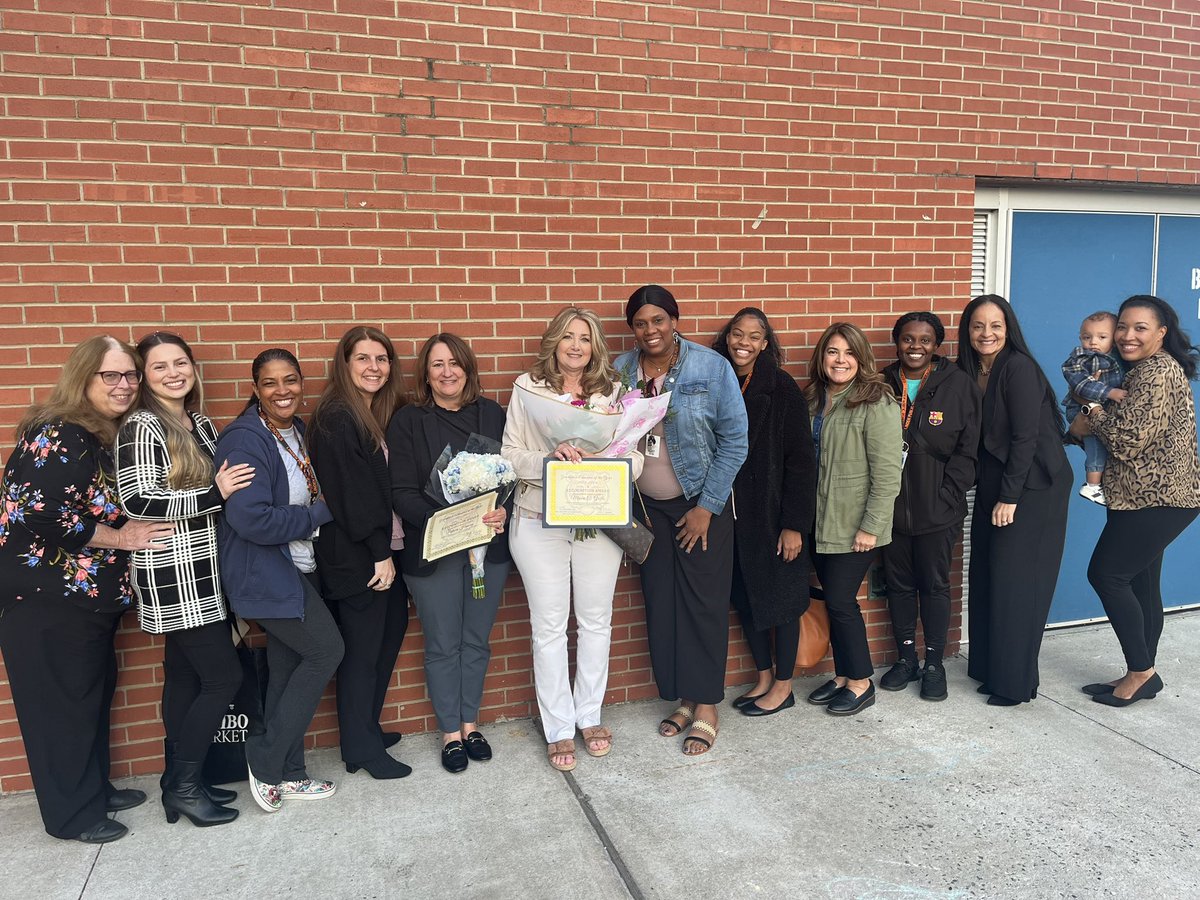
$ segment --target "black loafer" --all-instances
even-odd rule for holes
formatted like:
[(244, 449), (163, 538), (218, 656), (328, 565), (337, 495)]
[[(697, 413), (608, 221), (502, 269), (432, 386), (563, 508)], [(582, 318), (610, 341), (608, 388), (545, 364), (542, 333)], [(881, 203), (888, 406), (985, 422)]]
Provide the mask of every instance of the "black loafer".
[(876, 694), (873, 682), (861, 695), (856, 696), (849, 687), (842, 688), (826, 707), (828, 713), (840, 716), (849, 716), (854, 715), (874, 704)]
[(457, 774), (466, 770), (470, 761), (462, 741), (456, 740), (445, 744), (441, 753), (441, 762), (444, 769), (451, 774)]
[(106, 797), (106, 812), (117, 812), (137, 807), (146, 801), (147, 797), (145, 792), (135, 789), (123, 789), (114, 791)]
[(836, 680), (831, 679), (823, 684), (808, 695), (807, 702), (818, 705), (829, 704), (842, 688), (838, 686)]
[(474, 761), (486, 761), (491, 760), (493, 755), (490, 745), (482, 733), (476, 731), (472, 731), (465, 736), (465, 746), (466, 752), (470, 759)]
[(881, 679), (879, 684), (880, 688), (890, 691), (899, 691), (905, 689), (912, 682), (917, 680), (920, 676), (920, 669), (916, 659), (900, 658)]
[(1109, 694), (1113, 693), (1114, 685), (1106, 683), (1093, 683), (1085, 685), (1081, 688), (1082, 692), (1090, 696), (1098, 696), (1104, 694)]
[(768, 716), (794, 707), (795, 703), (794, 693), (790, 693), (779, 706), (771, 709), (762, 708), (755, 702), (741, 708), (742, 714), (747, 716), (754, 717)]
[(108, 843), (119, 839), (126, 835), (128, 831), (127, 827), (119, 822), (106, 818), (101, 820), (78, 836), (76, 840), (86, 843), (95, 844)]

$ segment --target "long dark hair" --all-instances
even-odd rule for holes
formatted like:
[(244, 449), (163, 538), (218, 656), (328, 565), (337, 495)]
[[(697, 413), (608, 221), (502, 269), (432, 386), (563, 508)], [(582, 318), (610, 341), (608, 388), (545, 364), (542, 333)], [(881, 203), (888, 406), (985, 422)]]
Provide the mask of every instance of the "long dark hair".
[(735, 324), (744, 317), (752, 317), (757, 319), (762, 326), (767, 344), (761, 355), (767, 357), (778, 367), (782, 366), (784, 359), (783, 349), (776, 333), (764, 312), (760, 308), (747, 306), (741, 309), (730, 318), (714, 339), (711, 346), (717, 352), (732, 363), (733, 361), (728, 349), (728, 337)]
[(973, 380), (977, 379), (980, 369), (980, 358), (970, 341), (970, 322), (974, 314), (982, 305), (991, 304), (1000, 309), (1005, 321), (1005, 341), (1004, 348), (1028, 358), (1033, 364), (1039, 383), (1043, 389), (1060, 433), (1065, 433), (1066, 425), (1054, 392), (1040, 365), (1028, 348), (1015, 313), (1007, 300), (997, 294), (985, 294), (973, 298), (963, 310), (959, 323), (957, 364)]
[[(340, 407), (348, 411), (363, 438), (372, 438), (378, 445), (383, 445), (387, 425), (396, 409), (402, 404), (403, 380), (392, 341), (380, 330), (372, 326), (352, 326), (341, 338), (332, 357), (328, 381), (313, 411), (308, 439), (312, 440), (318, 432), (326, 430), (325, 420), (330, 409)], [(384, 347), (390, 363), (387, 381), (368, 401), (362, 397), (351, 378), (349, 360), (357, 344), (365, 341), (372, 341)]]
[(811, 410), (819, 410), (825, 404), (830, 388), (830, 383), (822, 360), (833, 337), (840, 336), (845, 340), (858, 365), (858, 370), (844, 406), (851, 409), (861, 404), (871, 404), (887, 398), (894, 399), (894, 392), (880, 371), (868, 338), (858, 326), (845, 322), (835, 322), (826, 328), (814, 347), (809, 368), (810, 379), (803, 392)]
[(1177, 312), (1167, 303), (1154, 295), (1133, 295), (1121, 304), (1119, 312), (1123, 313), (1127, 307), (1141, 307), (1153, 310), (1160, 324), (1167, 329), (1163, 342), (1163, 348), (1181, 367), (1189, 380), (1195, 380), (1197, 373), (1197, 363), (1200, 358), (1200, 347), (1191, 344), (1189, 335), (1181, 329)]

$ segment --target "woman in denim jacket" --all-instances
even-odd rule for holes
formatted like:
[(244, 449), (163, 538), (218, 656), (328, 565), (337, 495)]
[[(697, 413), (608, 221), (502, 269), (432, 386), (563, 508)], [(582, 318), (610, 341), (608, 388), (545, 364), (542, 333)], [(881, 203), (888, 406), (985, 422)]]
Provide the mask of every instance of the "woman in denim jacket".
[(638, 444), (645, 461), (639, 484), (655, 539), (641, 573), (652, 666), (661, 697), (681, 704), (660, 726), (660, 734), (672, 738), (690, 727), (682, 748), (687, 756), (708, 752), (717, 735), (717, 704), (723, 700), (728, 638), (728, 601), (733, 561), (733, 510), (729, 500), (734, 480), (747, 454), (747, 420), (736, 377), (728, 361), (709, 349), (681, 338), (676, 330), (679, 313), (673, 294), (659, 285), (647, 285), (634, 292), (626, 305), (626, 318), (638, 345), (614, 363), (623, 381), (640, 387), (647, 395), (671, 392), (667, 417)]

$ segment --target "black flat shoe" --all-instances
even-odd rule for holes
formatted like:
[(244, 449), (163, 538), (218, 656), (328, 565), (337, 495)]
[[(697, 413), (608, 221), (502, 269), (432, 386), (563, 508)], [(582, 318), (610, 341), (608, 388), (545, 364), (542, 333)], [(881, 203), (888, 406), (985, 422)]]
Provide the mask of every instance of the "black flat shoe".
[(981, 683), (976, 689), (977, 693), (985, 695), (992, 695), (992, 690), (986, 685)]
[(766, 695), (765, 694), (743, 695), (736, 698), (731, 702), (731, 706), (735, 709), (741, 710), (751, 705), (757, 700)]
[(838, 686), (836, 680), (831, 679), (810, 693), (807, 697), (807, 702), (817, 705), (822, 705), (830, 703), (842, 688)]
[(854, 715), (874, 704), (876, 695), (875, 687), (872, 682), (861, 695), (856, 695), (848, 686), (841, 689), (826, 708), (829, 714), (841, 716), (847, 716)]
[(1011, 707), (1020, 705), (1021, 701), (1012, 699), (995, 694), (991, 694), (986, 701), (988, 705), (1000, 707)]
[(466, 770), (469, 763), (468, 755), (461, 740), (454, 740), (444, 745), (441, 755), (441, 762), (444, 769), (451, 774), (457, 774)]
[(777, 707), (770, 709), (766, 709), (759, 706), (755, 702), (741, 708), (742, 715), (754, 717), (768, 716), (794, 707), (795, 703), (794, 693), (790, 692), (786, 699)]
[(1113, 693), (1094, 695), (1091, 699), (1095, 702), (1114, 707), (1125, 707), (1142, 700), (1152, 699), (1165, 687), (1161, 679), (1156, 672), (1129, 698), (1120, 698)]
[(128, 830), (124, 825), (116, 821), (104, 818), (78, 836), (76, 840), (86, 843), (97, 844), (112, 842), (125, 836)]
[(1105, 694), (1111, 694), (1114, 689), (1114, 685), (1106, 683), (1092, 683), (1083, 686), (1081, 689), (1083, 693), (1093, 697)]
[(346, 771), (352, 775), (361, 769), (367, 771), (373, 778), (380, 780), (397, 779), (407, 777), (412, 772), (412, 768), (385, 753), (377, 758), (356, 764), (346, 763)]
[(123, 789), (114, 791), (106, 796), (106, 812), (117, 812), (137, 807), (146, 801), (147, 797), (145, 792), (135, 789)]
[(387, 749), (399, 743), (402, 738), (402, 734), (398, 732), (382, 732), (382, 742), (385, 749)]
[(471, 731), (465, 737), (465, 746), (466, 752), (470, 759), (474, 761), (486, 761), (491, 760), (493, 755), (490, 745), (482, 733), (478, 731)]

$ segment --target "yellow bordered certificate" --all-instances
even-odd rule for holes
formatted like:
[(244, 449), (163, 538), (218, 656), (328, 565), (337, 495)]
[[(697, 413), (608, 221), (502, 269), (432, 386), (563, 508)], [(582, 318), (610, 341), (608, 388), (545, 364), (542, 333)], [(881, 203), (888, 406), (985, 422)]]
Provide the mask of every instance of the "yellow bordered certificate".
[(431, 562), (456, 552), (488, 543), (494, 535), (494, 530), (482, 522), (482, 516), (496, 508), (498, 491), (493, 490), (431, 513), (425, 524), (422, 550), (423, 562)]
[(606, 528), (629, 526), (632, 519), (632, 461), (628, 458), (607, 459), (591, 458), (576, 463), (547, 458), (543, 468), (543, 526), (548, 527)]

